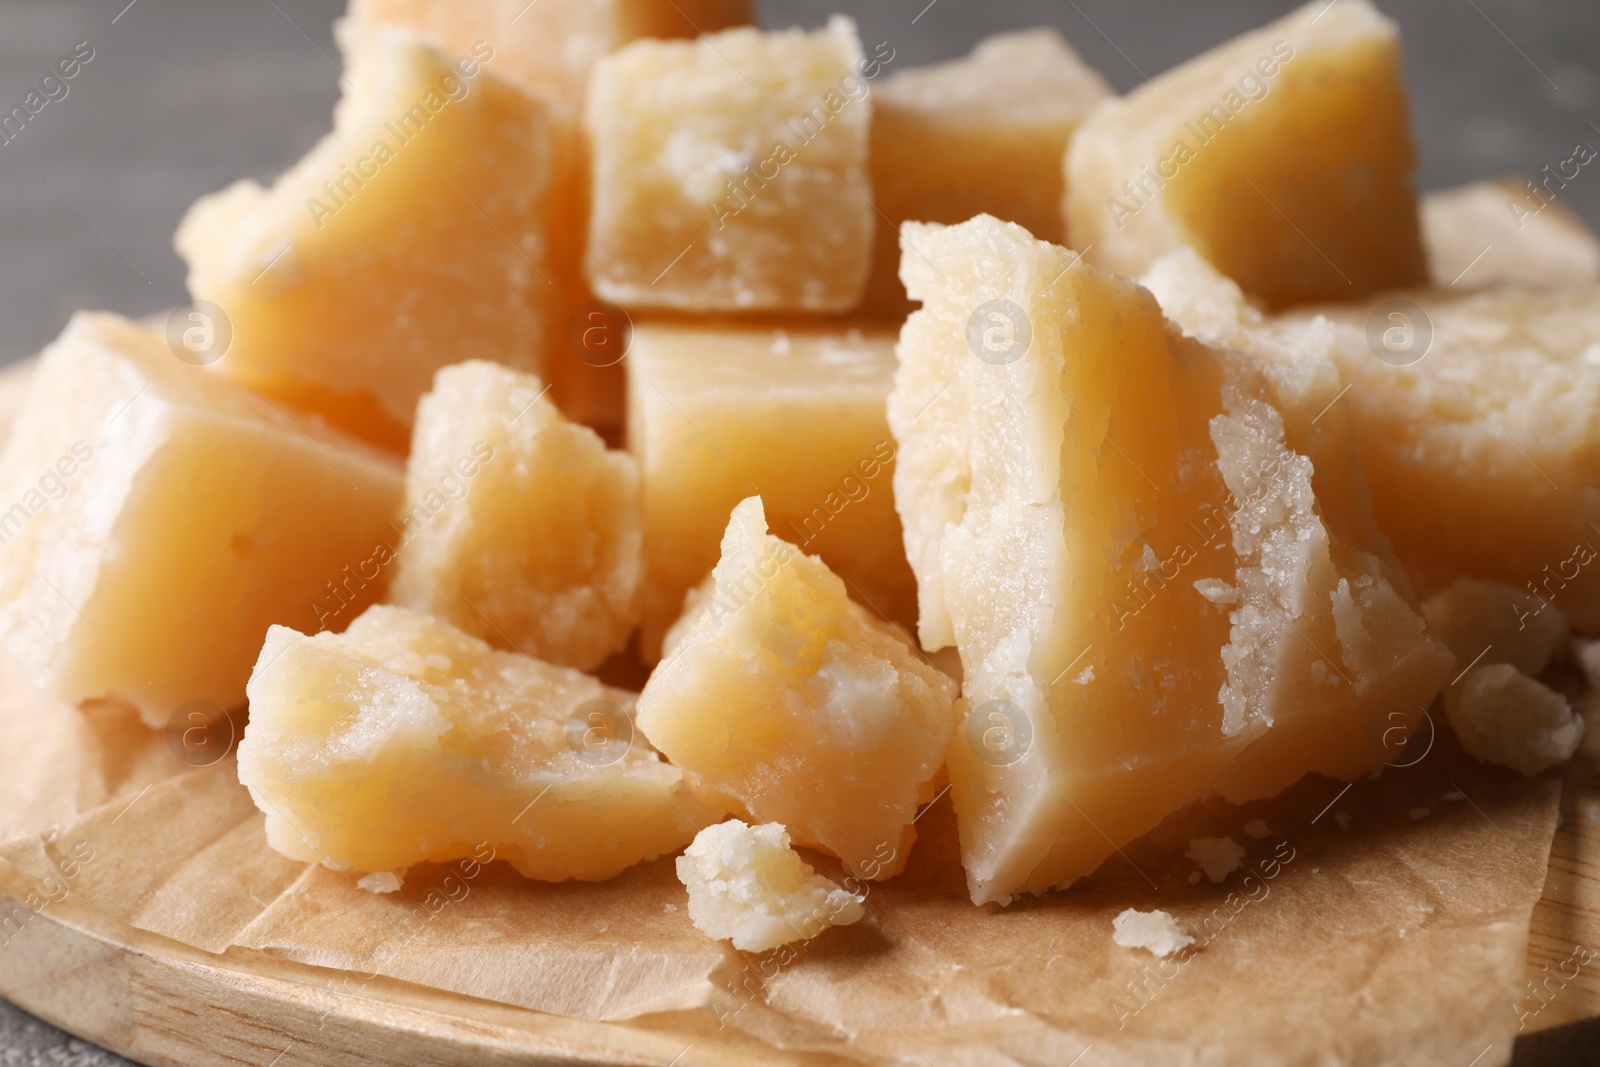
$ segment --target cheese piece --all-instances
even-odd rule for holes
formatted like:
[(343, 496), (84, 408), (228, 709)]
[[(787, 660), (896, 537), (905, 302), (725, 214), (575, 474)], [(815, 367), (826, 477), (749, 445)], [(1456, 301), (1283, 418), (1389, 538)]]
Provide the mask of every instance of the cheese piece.
[[(1304, 432), (1320, 379), (1274, 381), (1257, 362), (1177, 336), (1148, 293), (1008, 224), (982, 216), (958, 227), (909, 225), (901, 276), (924, 307), (906, 321), (888, 417), (901, 450), (894, 485), (920, 598), (919, 632), (927, 650), (954, 643), (961, 652), (969, 721), (949, 753), (952, 785), (971, 897), (979, 903), (1072, 882), (1181, 806), (1219, 787), (1229, 799), (1271, 795), (1312, 769), (1352, 779), (1385, 757), (1358, 728), (1393, 702), (1427, 705), (1449, 665), (1383, 561), (1362, 549), (1367, 532), (1344, 514), (1346, 495), (1359, 496), (1358, 463)], [(1333, 478), (1314, 474), (1307, 450), (1328, 454)]]
[(1333, 360), (1351, 388), (1340, 401), (1354, 424), (1376, 518), (1420, 594), (1430, 596), (1464, 576), (1508, 583), (1560, 608), (1579, 632), (1600, 632), (1600, 566), (1594, 566), (1600, 542), (1600, 399), (1600, 284), (1547, 290), (1500, 287), (1473, 294), (1422, 290), (1353, 305), (1264, 317), (1243, 304), (1237, 289), (1189, 252), (1169, 256), (1146, 276), (1168, 315), (1202, 340), (1244, 349), (1266, 360)]
[[(1105, 82), (1053, 29), (1035, 29), (989, 36), (964, 58), (896, 72), (874, 83), (870, 160), (874, 199), (879, 213), (872, 272), (862, 312), (901, 321), (912, 308), (899, 279), (899, 227), (905, 220), (956, 224), (983, 212), (1020, 224), (1042, 239), (1064, 243), (1062, 160), (1070, 135), (1092, 108), (1111, 93)], [(875, 51), (868, 73), (888, 60)]]
[(896, 631), (850, 600), (843, 583), (821, 562), (768, 533), (760, 497), (751, 497), (734, 509), (722, 542), (722, 557), (693, 606), (672, 649), (651, 676), (639, 699), (639, 727), (707, 802), (759, 821), (781, 822), (797, 842), (832, 853), (861, 878), (882, 878), (900, 872), (909, 854), (918, 806), (931, 800), (957, 717), (955, 682), (919, 657)]
[(1193, 945), (1195, 941), (1170, 913), (1158, 909), (1144, 913), (1130, 907), (1113, 918), (1113, 942), (1122, 947), (1143, 949), (1158, 957), (1164, 958)]
[(336, 426), (397, 451), (405, 450), (415, 406), (439, 367), (468, 358), (486, 358), (535, 371), (556, 330), (563, 293), (552, 277), (548, 221), (561, 202), (555, 179), (567, 164), (557, 158), (561, 145), (546, 109), (489, 70), (489, 51), (447, 57), (396, 28), (359, 32), (348, 29), (340, 35), (346, 56), (346, 95), (335, 110), (335, 130), (268, 190), (245, 180), (195, 204), (180, 228), (175, 243), (188, 264), (190, 293), (220, 306), (231, 323), (232, 342), (218, 366), (277, 399), (321, 414)]
[(1365, 0), (1315, 0), (1287, 16), (1179, 66), (1094, 113), (1074, 134), (1067, 158), (1065, 214), (1072, 244), (1096, 264), (1137, 276), (1163, 253), (1190, 244), (1252, 296), (1273, 307), (1322, 300), (1348, 300), (1425, 281), (1427, 270), (1409, 177), (1416, 158), (1409, 131), (1397, 27)]
[(867, 162), (871, 109), (854, 22), (837, 15), (818, 32), (733, 29), (691, 42), (638, 41), (597, 64), (587, 104), (586, 124), (593, 148), (593, 198), (587, 264), (589, 279), (597, 295), (625, 306), (698, 311), (847, 311), (859, 302), (866, 280), (875, 220)]
[(1201, 837), (1191, 839), (1185, 856), (1197, 864), (1212, 883), (1221, 883), (1234, 871), (1238, 869), (1245, 855), (1244, 848), (1230, 838)]
[(553, 100), (576, 115), (580, 109), (591, 71), (600, 58), (639, 38), (689, 38), (749, 22), (748, 0), (535, 0), (474, 0), (351, 0), (349, 20), (362, 26), (395, 25), (415, 30), (450, 55), (464, 54), (481, 41), (495, 48), (495, 72), (526, 91)]
[(853, 924), (864, 915), (864, 895), (853, 894), (814, 872), (790, 847), (789, 836), (781, 824), (748, 825), (735, 819), (704, 829), (676, 861), (677, 875), (688, 891), (690, 921), (710, 938), (730, 940), (737, 950), (760, 953), (793, 942), (811, 939), (830, 926)]
[(238, 775), (265, 816), (268, 842), (284, 856), (341, 871), (384, 872), (471, 855), (485, 843), (527, 878), (549, 881), (606, 879), (641, 861), (676, 851), (692, 839), (696, 827), (717, 817), (683, 790), (680, 773), (658, 757), (632, 728), (633, 697), (576, 671), (495, 649), (438, 618), (379, 604), (358, 617), (344, 634), (305, 636), (282, 626), (270, 629), (249, 685), (251, 716), (238, 750)]
[(1574, 713), (1565, 697), (1507, 663), (1472, 668), (1460, 681), (1445, 690), (1444, 702), (1449, 722), (1465, 750), (1480, 761), (1510, 767), (1531, 778), (1570, 759), (1581, 742), (1585, 726), (1584, 719)]
[(437, 615), (489, 643), (554, 663), (590, 670), (624, 645), (638, 619), (638, 592), (642, 566), (637, 464), (628, 453), (609, 451), (597, 435), (562, 418), (538, 378), (487, 362), (471, 361), (442, 369), (420, 405), (407, 472), (403, 531), (390, 602)]
[(146, 723), (159, 727), (191, 700), (231, 708), (242, 704), (250, 668), (270, 623), (316, 628), (326, 613), (317, 607), (335, 586), (358, 610), (383, 592), (370, 558), (401, 498), (402, 472), (394, 460), (311, 423), (295, 424), (262, 397), (176, 358), (159, 335), (116, 315), (79, 314), (40, 359), (27, 403), (0, 464), (0, 644), (47, 695), (70, 703), (101, 696), (120, 696), (135, 705)]
[(1539, 182), (1513, 176), (1424, 194), (1420, 203), (1422, 233), (1434, 286), (1480, 289), (1503, 282), (1541, 286), (1565, 286), (1600, 280), (1600, 241), (1579, 217), (1555, 200), (1557, 192), (1566, 184), (1559, 175), (1548, 175)]
[(1460, 665), (1510, 664), (1526, 675), (1539, 676), (1570, 640), (1567, 621), (1558, 608), (1514, 586), (1499, 582), (1461, 579), (1423, 603), (1423, 611), (1432, 632), (1449, 647)]
[(628, 359), (629, 389), (628, 447), (640, 463), (642, 484), (646, 570), (640, 648), (649, 663), (658, 658), (663, 635), (683, 610), (684, 596), (703, 581), (718, 560), (718, 519), (748, 495), (760, 493), (775, 532), (826, 562), (845, 582), (852, 597), (885, 618), (910, 625), (915, 619), (916, 584), (905, 558), (891, 487), (895, 450), (884, 413), (895, 367), (893, 333), (883, 330), (639, 324)]

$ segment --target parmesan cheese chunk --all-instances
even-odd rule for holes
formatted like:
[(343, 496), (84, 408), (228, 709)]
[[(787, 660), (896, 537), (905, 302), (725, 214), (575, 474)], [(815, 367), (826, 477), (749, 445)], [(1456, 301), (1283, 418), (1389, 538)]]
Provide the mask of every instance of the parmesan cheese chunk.
[(1451, 650), (1461, 668), (1507, 662), (1529, 677), (1538, 677), (1569, 642), (1569, 629), (1564, 615), (1557, 607), (1504, 582), (1461, 579), (1427, 600), (1422, 609), (1431, 629)]
[(854, 22), (837, 15), (818, 32), (733, 29), (691, 42), (639, 41), (598, 63), (590, 89), (586, 123), (593, 150), (593, 199), (587, 265), (594, 292), (625, 307), (668, 308), (690, 311), (847, 311), (859, 302), (866, 281), (875, 221), (867, 163), (871, 105)]
[(959, 712), (954, 681), (926, 662), (890, 627), (850, 600), (844, 585), (823, 563), (768, 533), (759, 497), (736, 507), (723, 540), (722, 557), (673, 635), (670, 649), (639, 697), (639, 726), (708, 802), (756, 820), (782, 822), (797, 842), (832, 853), (861, 878), (886, 878), (904, 868), (914, 836), (912, 825), (920, 805), (931, 800)]
[(340, 35), (347, 61), (346, 94), (335, 111), (333, 131), (269, 189), (245, 180), (196, 203), (175, 237), (193, 297), (218, 305), (231, 324), (232, 339), (218, 367), (278, 400), (310, 410), (362, 438), (403, 453), (418, 400), (440, 367), (469, 358), (489, 359), (535, 371), (558, 334), (562, 293), (552, 277), (550, 226), (563, 201), (557, 187), (565, 148), (546, 106), (498, 77), (483, 50), (448, 57), (404, 31), (389, 26), (357, 32), (348, 25)]
[[(29, 396), (0, 465), (0, 643), (46, 693), (65, 702), (117, 695), (135, 704), (147, 725), (162, 726), (184, 705), (199, 700), (230, 709), (243, 703), (252, 665), (270, 625), (280, 623), (311, 630), (341, 624), (383, 593), (375, 549), (387, 560), (390, 521), (400, 501), (403, 471), (393, 458), (307, 420), (303, 426), (254, 392), (178, 359), (159, 335), (116, 315), (78, 314), (39, 360)], [(328, 621), (330, 601), (350, 614)]]
[(1164, 958), (1194, 944), (1195, 940), (1177, 922), (1172, 915), (1162, 910), (1143, 912), (1130, 908), (1117, 915), (1113, 921), (1113, 940), (1117, 945), (1127, 948), (1143, 948), (1158, 957)]
[(372, 874), (481, 854), (484, 845), (528, 878), (549, 881), (606, 879), (639, 862), (674, 852), (691, 840), (697, 828), (719, 817), (684, 790), (679, 770), (662, 761), (632, 727), (633, 697), (578, 672), (499, 650), (431, 616), (381, 605), (369, 609), (342, 634), (303, 635), (279, 626), (270, 630), (249, 684), (251, 716), (238, 750), (238, 776), (265, 815), (268, 843), (289, 858)]
[(1538, 681), (1521, 673), (1512, 665), (1503, 663), (1472, 668), (1460, 681), (1445, 690), (1444, 701), (1449, 721), (1464, 749), (1480, 761), (1510, 767), (1530, 777), (1569, 760), (1582, 741), (1585, 721), (1573, 712), (1566, 698)]
[(1074, 134), (1068, 154), (1065, 210), (1071, 242), (1096, 263), (1128, 275), (1141, 274), (1164, 252), (1188, 244), (1251, 295), (1274, 307), (1314, 301), (1347, 300), (1427, 280), (1411, 174), (1416, 158), (1409, 130), (1397, 27), (1366, 0), (1314, 0), (1283, 18), (1191, 60), (1099, 109)]
[(1316, 415), (1342, 389), (1333, 367), (1279, 379), (1256, 361), (1183, 338), (1169, 328), (1150, 294), (1010, 225), (983, 216), (956, 227), (909, 225), (902, 271), (911, 295), (925, 302), (903, 328), (889, 418), (900, 447), (894, 485), (920, 598), (920, 636), (929, 651), (954, 643), (961, 653), (969, 719), (950, 751), (952, 789), (970, 890), (977, 903), (1073, 882), (1180, 807), (1217, 788), (1230, 800), (1272, 795), (1312, 770), (1351, 780), (1386, 758), (1370, 727), (1393, 709), (1407, 722), (1417, 721), (1449, 669), (1449, 654), (1433, 642), (1361, 503), (1365, 493), (1350, 436)]
[(709, 937), (729, 941), (741, 951), (762, 952), (788, 943), (812, 939), (830, 926), (851, 925), (864, 915), (864, 896), (848, 892), (818, 874), (790, 847), (789, 835), (781, 824), (748, 825), (736, 819), (705, 828), (676, 861), (677, 875), (688, 891), (690, 921)]
[(630, 454), (608, 450), (596, 434), (561, 417), (538, 378), (487, 362), (471, 361), (442, 369), (420, 405), (408, 467), (402, 542), (390, 602), (434, 614), (490, 643), (558, 664), (590, 670), (624, 645), (636, 622), (642, 561), (637, 466)]

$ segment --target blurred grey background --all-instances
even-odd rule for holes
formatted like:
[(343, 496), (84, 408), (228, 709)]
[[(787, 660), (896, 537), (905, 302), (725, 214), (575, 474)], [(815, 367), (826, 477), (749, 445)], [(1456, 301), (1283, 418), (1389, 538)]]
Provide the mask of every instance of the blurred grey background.
[[(328, 128), (337, 89), (330, 25), (345, 4), (338, 0), (0, 0), (0, 113), (17, 105), (56, 61), (87, 40), (95, 56), (0, 154), (0, 363), (34, 352), (57, 334), (73, 310), (98, 307), (140, 316), (184, 300), (182, 267), (171, 247), (171, 233), (192, 200), (241, 176), (269, 179), (300, 157)], [(1377, 0), (1402, 26), (1422, 164), (1417, 183), (1423, 191), (1512, 172), (1533, 173), (1570, 157), (1579, 141), (1600, 147), (1600, 0)], [(765, 25), (818, 25), (835, 9), (854, 15), (867, 42), (887, 41), (896, 49), (896, 69), (960, 54), (987, 33), (1045, 24), (1055, 26), (1119, 91), (1298, 5), (1278, 0), (919, 0), (755, 0)], [(0, 1004), (0, 1066), (58, 1064), (93, 1067), (120, 1062)], [(1591, 1031), (1518, 1044), (1518, 1064), (1576, 1062), (1595, 1047)], [(1600, 167), (1587, 167), (1560, 194), (1563, 203), (1600, 228)]]

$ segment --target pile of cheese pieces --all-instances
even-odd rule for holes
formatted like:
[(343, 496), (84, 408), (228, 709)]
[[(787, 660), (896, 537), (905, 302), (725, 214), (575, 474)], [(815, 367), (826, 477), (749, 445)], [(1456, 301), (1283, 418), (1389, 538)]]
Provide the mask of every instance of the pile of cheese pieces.
[(1480, 186), (1417, 204), (1396, 28), (1364, 0), (1311, 5), (1118, 97), (1051, 31), (1000, 35), (958, 61), (912, 70), (840, 16), (813, 32), (749, 29), (744, 0), (357, 0), (337, 31), (347, 70), (332, 133), (268, 189), (244, 181), (196, 204), (176, 236), (196, 303), (168, 334), (107, 314), (80, 315), (46, 353), (0, 473), (0, 629), (5, 652), (60, 701), (120, 697), (157, 728), (196, 701), (250, 712), (237, 763), (277, 850), (392, 891), (412, 864), (463, 857), (485, 841), (529, 879), (597, 879), (676, 851), (696, 924), (746, 950), (772, 946), (860, 916), (861, 896), (817, 875), (791, 846), (834, 856), (859, 885), (905, 869), (919, 812), (949, 784), (974, 903), (1067, 886), (1191, 801), (1269, 798), (1310, 772), (1348, 781), (1389, 760), (1437, 697), (1467, 751), (1534, 775), (1570, 757), (1582, 733), (1574, 666), (1600, 675), (1600, 652), (1568, 635), (1599, 632), (1600, 248), (1544, 192)]

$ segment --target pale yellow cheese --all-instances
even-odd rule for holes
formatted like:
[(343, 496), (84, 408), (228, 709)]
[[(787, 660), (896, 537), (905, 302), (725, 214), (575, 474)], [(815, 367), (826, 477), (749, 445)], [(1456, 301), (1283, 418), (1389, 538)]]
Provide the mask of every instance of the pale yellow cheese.
[(1443, 697), (1448, 719), (1463, 748), (1480, 761), (1510, 767), (1530, 777), (1569, 760), (1580, 745), (1585, 729), (1585, 720), (1574, 712), (1565, 696), (1522, 673), (1512, 664), (1499, 663), (1471, 668), (1462, 679), (1446, 689)]
[(238, 749), (239, 777), (265, 815), (268, 842), (285, 856), (342, 871), (403, 873), (412, 864), (469, 856), (486, 845), (526, 877), (547, 881), (606, 879), (641, 861), (677, 851), (719, 815), (689, 796), (676, 769), (662, 761), (632, 727), (633, 697), (576, 671), (499, 650), (431, 616), (381, 605), (369, 609), (342, 634), (304, 635), (280, 626), (270, 630), (249, 684), (250, 720)]
[(349, 18), (361, 25), (398, 25), (417, 31), (449, 54), (463, 54), (481, 40), (496, 49), (496, 73), (525, 90), (548, 98), (578, 113), (591, 71), (598, 59), (639, 38), (684, 38), (717, 31), (749, 22), (748, 0), (464, 0), (351, 0)]
[(820, 561), (769, 533), (760, 498), (754, 496), (735, 507), (723, 539), (721, 558), (639, 698), (639, 727), (708, 802), (760, 822), (781, 822), (795, 842), (829, 851), (860, 877), (873, 879), (900, 872), (908, 858), (918, 806), (931, 800), (957, 718), (956, 685), (909, 646), (900, 634), (849, 598), (844, 583)]
[(1121, 947), (1143, 949), (1158, 957), (1163, 958), (1193, 945), (1194, 940), (1170, 913), (1159, 909), (1148, 912), (1127, 908), (1113, 919), (1113, 942)]
[[(949, 750), (952, 787), (971, 895), (979, 903), (1076, 881), (1173, 810), (1217, 788), (1232, 798), (1270, 795), (1312, 770), (1352, 778), (1385, 758), (1358, 728), (1393, 703), (1427, 704), (1449, 664), (1382, 561), (1367, 552), (1338, 500), (1323, 501), (1309, 453), (1328, 449), (1322, 440), (1299, 441), (1316, 380), (1277, 382), (1255, 361), (1183, 338), (1167, 327), (1152, 295), (1010, 225), (982, 216), (958, 227), (908, 226), (902, 276), (923, 307), (905, 323), (888, 417), (901, 449), (894, 482), (911, 564), (918, 576), (924, 648), (957, 645), (970, 717)], [(1357, 490), (1347, 479), (1359, 468), (1347, 443), (1339, 477), (1326, 480), (1334, 497)]]
[(874, 246), (873, 268), (863, 312), (901, 321), (912, 308), (899, 281), (899, 227), (905, 220), (956, 224), (983, 212), (1022, 225), (1041, 238), (1064, 243), (1062, 158), (1073, 129), (1111, 90), (1054, 29), (1037, 29), (993, 35), (981, 41), (967, 57), (902, 71), (889, 67), (896, 53), (875, 48), (867, 70), (893, 69), (872, 84), (871, 171), (875, 203), (880, 213)]
[(593, 197), (587, 256), (587, 276), (597, 295), (625, 306), (696, 311), (847, 311), (859, 302), (867, 277), (875, 219), (867, 164), (871, 103), (854, 22), (836, 15), (818, 32), (733, 29), (692, 42), (640, 41), (597, 63), (587, 102), (586, 125), (593, 150)]
[(703, 829), (676, 863), (678, 877), (687, 889), (689, 914), (696, 927), (714, 939), (727, 939), (740, 951), (761, 952), (789, 943), (813, 938), (829, 927), (852, 924), (862, 918), (864, 896), (847, 891), (818, 874), (789, 847), (789, 836), (780, 823), (750, 826), (736, 819)]
[(642, 555), (637, 463), (626, 453), (608, 450), (597, 435), (562, 418), (537, 377), (487, 362), (471, 361), (442, 369), (420, 406), (407, 468), (407, 488), (391, 603), (437, 615), (489, 643), (557, 664), (590, 670), (623, 646), (637, 622)]
[(1397, 27), (1366, 0), (1314, 0), (1289, 15), (1197, 57), (1101, 108), (1076, 130), (1067, 156), (1065, 214), (1070, 243), (1098, 265), (1136, 276), (1166, 251), (1188, 244), (1253, 296), (1274, 307), (1319, 300), (1348, 300), (1427, 279), (1411, 177), (1416, 158), (1409, 130)]
[(1501, 582), (1462, 579), (1427, 600), (1422, 607), (1430, 628), (1451, 650), (1463, 670), (1468, 665), (1510, 664), (1526, 675), (1538, 677), (1569, 643), (1568, 623), (1560, 609), (1524, 590)]
[(1559, 174), (1547, 174), (1539, 180), (1511, 177), (1427, 193), (1421, 200), (1421, 226), (1434, 286), (1477, 289), (1501, 283), (1553, 286), (1575, 285), (1600, 280), (1600, 241), (1578, 216), (1556, 200), (1565, 183)]
[(628, 448), (639, 460), (643, 495), (645, 574), (641, 651), (650, 663), (658, 658), (663, 634), (682, 612), (685, 594), (703, 581), (717, 561), (721, 520), (742, 498), (761, 494), (774, 532), (825, 561), (846, 583), (851, 596), (880, 616), (909, 625), (915, 621), (916, 584), (905, 559), (891, 486), (895, 451), (884, 413), (895, 367), (893, 332), (884, 329), (743, 327), (709, 323), (638, 325), (626, 363), (629, 376)]
[(112, 694), (132, 702), (149, 725), (163, 725), (186, 703), (203, 700), (226, 709), (242, 704), (249, 672), (269, 624), (340, 627), (382, 592), (380, 569), (372, 559), (401, 498), (402, 472), (394, 460), (305, 420), (297, 423), (258, 394), (178, 359), (161, 336), (118, 316), (78, 315), (38, 362), (27, 403), (0, 463), (0, 643), (43, 691), (68, 703)]
[(335, 130), (268, 189), (244, 180), (194, 205), (175, 239), (188, 267), (191, 294), (220, 306), (231, 324), (232, 340), (218, 367), (278, 399), (319, 413), (336, 425), (397, 451), (404, 451), (416, 403), (441, 365), (481, 357), (536, 371), (559, 331), (565, 293), (552, 253), (550, 217), (562, 208), (563, 141), (548, 110), (494, 73), (492, 47), (450, 56), (393, 27), (359, 31), (343, 31), (346, 93), (335, 113)]

